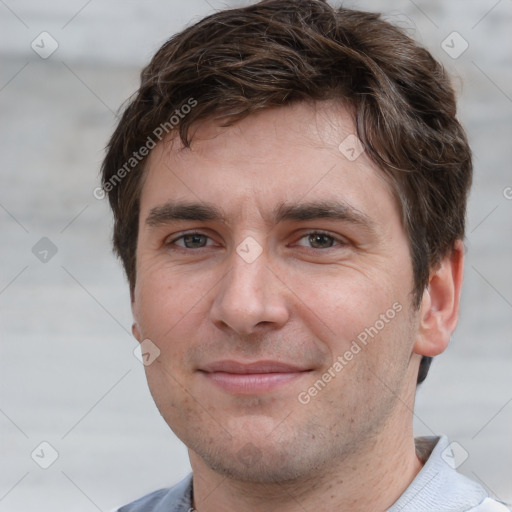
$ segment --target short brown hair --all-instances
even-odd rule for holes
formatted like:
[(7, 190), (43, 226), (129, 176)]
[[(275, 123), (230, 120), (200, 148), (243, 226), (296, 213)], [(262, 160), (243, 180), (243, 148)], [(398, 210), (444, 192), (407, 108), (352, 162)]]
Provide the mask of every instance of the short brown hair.
[[(102, 182), (114, 214), (113, 245), (123, 263), (132, 292), (135, 286), (139, 204), (145, 158), (137, 158), (132, 169), (125, 164), (152, 139), (158, 127), (164, 125), (192, 99), (195, 103), (173, 128), (187, 148), (191, 144), (193, 124), (211, 119), (228, 126), (255, 112), (300, 101), (337, 100), (352, 108), (358, 136), (368, 155), (390, 180), (401, 210), (403, 225), (409, 240), (414, 275), (413, 302), (418, 306), (432, 270), (452, 249), (455, 241), (464, 237), (466, 203), (472, 175), (471, 153), (464, 131), (456, 118), (455, 95), (445, 70), (430, 54), (399, 29), (382, 19), (380, 15), (343, 8), (335, 9), (322, 0), (266, 0), (247, 7), (217, 12), (169, 39), (142, 72), (140, 88), (128, 104), (110, 141), (102, 169)], [(425, 378), (431, 358), (423, 358), (418, 379), (419, 383)]]

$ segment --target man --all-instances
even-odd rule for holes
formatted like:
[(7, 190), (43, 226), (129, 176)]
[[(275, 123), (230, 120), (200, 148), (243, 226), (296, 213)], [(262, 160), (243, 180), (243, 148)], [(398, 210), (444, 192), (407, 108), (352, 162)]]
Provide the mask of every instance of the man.
[(501, 511), (507, 508), (490, 498), (482, 487), (458, 474), (449, 464), (450, 445), (446, 437), (413, 439), (412, 420), (416, 387), (426, 377), (431, 358), (443, 352), (457, 323), (463, 270), (465, 208), (472, 172), (470, 148), (456, 117), (454, 93), (445, 72), (426, 50), (375, 14), (332, 8), (321, 0), (269, 0), (244, 8), (218, 12), (168, 40), (141, 74), (141, 87), (126, 109), (111, 140), (103, 166), (103, 186), (114, 212), (114, 247), (123, 262), (129, 280), (134, 320), (133, 334), (142, 345), (149, 388), (163, 418), (189, 449), (193, 475), (172, 489), (162, 489), (118, 510), (123, 511), (364, 511)]

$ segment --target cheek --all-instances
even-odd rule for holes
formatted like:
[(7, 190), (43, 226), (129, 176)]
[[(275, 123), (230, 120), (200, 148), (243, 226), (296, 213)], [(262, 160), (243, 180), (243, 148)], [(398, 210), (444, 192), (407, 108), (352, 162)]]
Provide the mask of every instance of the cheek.
[(329, 345), (334, 356), (344, 352), (348, 344), (367, 328), (373, 326), (381, 314), (385, 314), (395, 303), (403, 300), (398, 287), (392, 285), (389, 280), (371, 271), (365, 273), (360, 269), (340, 268), (323, 276), (320, 272), (314, 275), (306, 276), (290, 281), (298, 284), (294, 285), (294, 292), (299, 299), (296, 304), (299, 317), (312, 328), (317, 338), (324, 341)]
[(173, 333), (183, 329), (183, 325), (188, 325), (196, 319), (198, 314), (204, 307), (205, 286), (204, 281), (200, 282), (198, 278), (191, 275), (187, 279), (187, 276), (172, 270), (154, 266), (152, 270), (141, 271), (138, 276), (134, 299), (134, 312), (143, 336), (157, 343), (164, 340), (175, 337)]

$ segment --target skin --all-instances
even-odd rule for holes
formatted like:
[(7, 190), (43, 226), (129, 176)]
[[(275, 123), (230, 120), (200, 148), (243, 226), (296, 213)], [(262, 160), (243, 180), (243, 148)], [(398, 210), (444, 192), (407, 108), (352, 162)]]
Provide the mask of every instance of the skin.
[[(197, 126), (191, 149), (184, 149), (177, 138), (158, 145), (149, 156), (141, 195), (136, 284), (132, 299), (135, 337), (140, 341), (150, 339), (161, 353), (146, 369), (149, 388), (164, 419), (188, 448), (194, 476), (194, 507), (199, 511), (325, 511), (329, 510), (374, 511), (385, 510), (402, 494), (423, 465), (416, 455), (411, 422), (420, 356), (443, 352), (456, 325), (463, 264), (463, 250), (460, 241), (433, 272), (418, 311), (412, 304), (413, 274), (408, 242), (391, 187), (364, 152), (352, 162), (337, 149), (341, 141), (355, 130), (350, 114), (338, 104), (329, 103), (301, 104), (263, 111), (224, 129), (209, 121)], [(304, 370), (278, 387), (246, 393), (229, 390), (217, 385), (202, 369), (220, 359), (245, 363), (268, 360), (293, 364)], [(298, 400), (299, 394), (311, 388), (351, 346), (357, 336), (398, 303), (402, 308), (306, 405)], [(344, 203), (350, 218), (289, 219), (274, 223), (273, 212), (283, 205), (301, 205), (322, 201)], [(221, 220), (170, 219), (168, 204), (181, 202), (215, 205), (224, 214)], [(256, 259), (250, 262), (235, 250), (240, 246)], [(195, 231), (199, 237), (178, 238)], [(309, 237), (320, 231), (328, 236)]]

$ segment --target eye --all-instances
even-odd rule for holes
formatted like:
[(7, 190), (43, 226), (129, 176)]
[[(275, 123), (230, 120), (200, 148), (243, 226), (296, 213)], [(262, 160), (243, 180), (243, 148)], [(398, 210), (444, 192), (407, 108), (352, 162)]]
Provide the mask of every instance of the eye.
[(345, 242), (333, 236), (323, 232), (314, 231), (305, 235), (299, 239), (298, 245), (305, 245), (300, 241), (305, 240), (305, 243), (314, 249), (327, 249), (333, 247), (338, 241), (338, 245), (346, 245)]
[(176, 245), (180, 247), (187, 249), (197, 249), (205, 247), (213, 244), (208, 244), (208, 240), (212, 241), (209, 237), (201, 233), (193, 232), (195, 233), (190, 233), (184, 234), (165, 243), (168, 246)]

